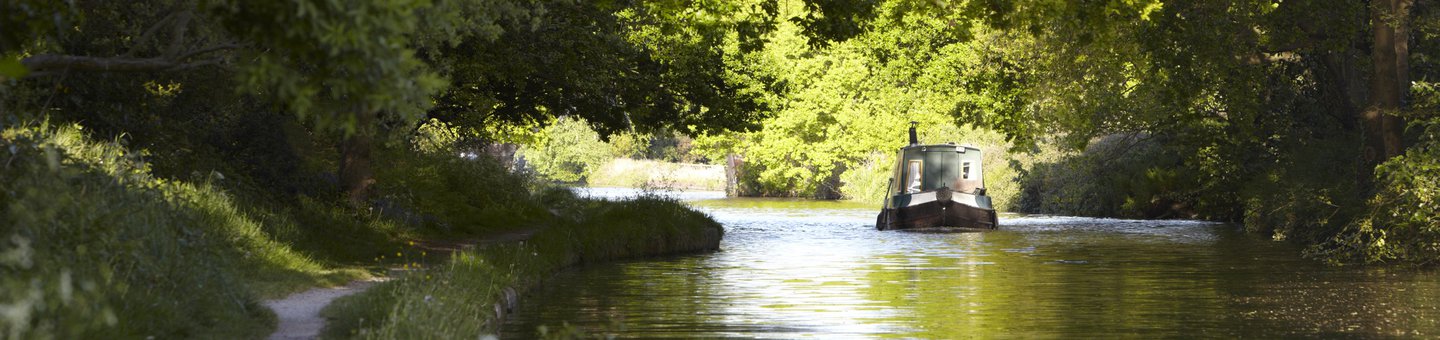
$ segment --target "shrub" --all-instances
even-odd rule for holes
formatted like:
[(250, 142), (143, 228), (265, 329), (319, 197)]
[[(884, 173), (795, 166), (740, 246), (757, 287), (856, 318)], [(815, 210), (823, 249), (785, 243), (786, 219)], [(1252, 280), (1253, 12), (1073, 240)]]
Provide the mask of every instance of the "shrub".
[(591, 129), (584, 120), (573, 118), (561, 118), (545, 130), (544, 137), (540, 143), (523, 148), (522, 153), (531, 166), (542, 176), (555, 181), (571, 183), (584, 182), (592, 170), (598, 168), (612, 158), (611, 146), (601, 142), (598, 134)]
[(1418, 123), (1424, 130), (1421, 141), (1408, 149), (1405, 154), (1389, 160), (1376, 168), (1376, 193), (1365, 205), (1365, 210), (1359, 217), (1347, 224), (1330, 240), (1310, 248), (1308, 253), (1340, 262), (1360, 262), (1364, 263), (1399, 262), (1422, 265), (1440, 263), (1440, 118), (1432, 118)]
[(430, 226), (430, 231), (446, 234), (472, 235), (516, 226), (547, 214), (530, 196), (529, 191), (533, 181), (521, 174), (513, 173), (497, 161), (488, 157), (462, 158), (454, 145), (458, 139), (450, 126), (431, 124), (424, 127), (410, 145), (392, 146), (379, 153), (388, 165), (376, 168), (377, 190), (381, 197), (380, 208), (389, 217), (416, 224)]

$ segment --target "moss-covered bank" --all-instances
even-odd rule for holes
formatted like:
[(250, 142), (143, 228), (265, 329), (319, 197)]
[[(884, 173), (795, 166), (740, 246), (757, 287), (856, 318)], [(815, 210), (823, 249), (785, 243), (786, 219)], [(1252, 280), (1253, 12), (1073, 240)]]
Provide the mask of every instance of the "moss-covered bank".
[(723, 232), (718, 222), (673, 200), (653, 196), (624, 201), (577, 199), (567, 191), (552, 190), (545, 193), (545, 198), (558, 212), (556, 219), (528, 240), (514, 243), (493, 245), (454, 254), (448, 262), (438, 267), (413, 272), (399, 280), (385, 283), (366, 292), (341, 299), (327, 308), (324, 313), (331, 321), (324, 335), (329, 338), (404, 339), (427, 339), (474, 338), (496, 332), (506, 312), (513, 306), (518, 291), (561, 269), (575, 265), (641, 257), (698, 252), (717, 249)]

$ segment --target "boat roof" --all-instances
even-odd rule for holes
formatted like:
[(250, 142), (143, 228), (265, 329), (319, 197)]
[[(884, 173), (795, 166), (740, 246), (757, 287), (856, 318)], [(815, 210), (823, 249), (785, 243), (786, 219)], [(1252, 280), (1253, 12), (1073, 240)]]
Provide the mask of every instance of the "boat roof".
[(956, 144), (952, 142), (940, 144), (925, 144), (909, 145), (899, 148), (902, 150), (916, 148), (957, 148), (973, 150), (979, 151), (981, 150), (977, 147), (966, 144)]

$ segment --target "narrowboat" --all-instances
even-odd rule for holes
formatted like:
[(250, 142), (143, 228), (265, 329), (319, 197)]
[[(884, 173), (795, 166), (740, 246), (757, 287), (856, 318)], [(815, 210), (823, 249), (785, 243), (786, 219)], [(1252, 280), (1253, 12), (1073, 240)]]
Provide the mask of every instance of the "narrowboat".
[(918, 143), (914, 121), (909, 130), (909, 145), (899, 149), (893, 175), (890, 180), (884, 205), (877, 218), (876, 228), (880, 230), (925, 229), (942, 228), (959, 231), (988, 231), (998, 228), (998, 217), (984, 186), (982, 160), (982, 151), (974, 147), (951, 143), (922, 145)]

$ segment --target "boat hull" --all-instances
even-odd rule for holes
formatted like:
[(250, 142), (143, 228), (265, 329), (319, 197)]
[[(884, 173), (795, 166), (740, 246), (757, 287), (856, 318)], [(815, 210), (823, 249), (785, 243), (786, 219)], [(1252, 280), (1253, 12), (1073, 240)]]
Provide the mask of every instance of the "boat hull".
[(993, 209), (981, 208), (989, 206), (989, 197), (953, 192), (943, 189), (936, 191), (896, 196), (896, 207), (883, 209), (877, 218), (877, 230), (893, 230), (943, 228), (961, 231), (987, 231), (996, 229), (998, 225), (998, 215)]

